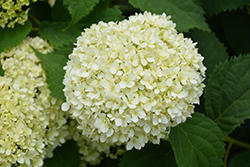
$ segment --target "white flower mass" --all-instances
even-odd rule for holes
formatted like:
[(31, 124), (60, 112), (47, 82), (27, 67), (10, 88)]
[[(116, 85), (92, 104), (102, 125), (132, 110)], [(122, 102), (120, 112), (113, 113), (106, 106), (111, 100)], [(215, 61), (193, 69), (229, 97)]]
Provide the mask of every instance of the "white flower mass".
[(69, 56), (69, 60), (64, 68), (66, 71), (65, 77), (63, 82), (65, 86), (64, 91), (66, 98), (66, 102), (62, 104), (62, 109), (69, 112), (73, 118), (77, 120), (78, 124), (78, 129), (82, 131), (82, 134), (96, 141), (119, 145), (126, 144), (126, 149), (129, 150), (133, 148), (140, 149), (148, 142), (159, 144), (161, 139), (167, 139), (171, 128), (185, 121), (194, 111), (194, 104), (199, 104), (199, 98), (202, 94), (205, 86), (202, 82), (205, 77), (205, 68), (202, 62), (204, 58), (198, 53), (197, 49), (191, 39), (185, 38), (182, 33), (178, 33), (175, 28), (176, 25), (170, 20), (170, 16), (151, 14), (149, 11), (142, 14), (138, 14), (129, 17), (129, 19), (117, 23), (113, 22), (106, 23), (102, 22), (93, 25), (85, 30), (77, 39), (76, 46), (73, 51)]
[(62, 111), (61, 106), (64, 100), (58, 100), (50, 96), (50, 91), (46, 82), (46, 77), (40, 61), (33, 50), (30, 46), (45, 54), (54, 50), (46, 41), (38, 37), (32, 38), (28, 37), (15, 47), (0, 53), (1, 62), (4, 72), (4, 76), (0, 76), (0, 141), (0, 166), (7, 167), (19, 166), (22, 167), (38, 167), (43, 165), (43, 158), (52, 157), (52, 153), (53, 149), (64, 142), (69, 133), (66, 125), (68, 114)]

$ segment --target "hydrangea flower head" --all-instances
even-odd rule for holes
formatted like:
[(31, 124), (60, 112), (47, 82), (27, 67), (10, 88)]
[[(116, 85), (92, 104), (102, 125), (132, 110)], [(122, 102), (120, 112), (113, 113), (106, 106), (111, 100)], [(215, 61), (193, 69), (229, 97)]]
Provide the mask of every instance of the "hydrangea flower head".
[(0, 77), (0, 131), (0, 166), (9, 167), (15, 166), (26, 167), (38, 167), (43, 165), (43, 159), (52, 156), (52, 152), (55, 147), (65, 142), (65, 139), (69, 133), (66, 125), (67, 119), (67, 114), (61, 110), (62, 100), (58, 100), (49, 95), (50, 91), (46, 82), (45, 72), (42, 67), (40, 61), (33, 50), (30, 46), (45, 54), (54, 50), (46, 41), (38, 37), (32, 38), (28, 37), (15, 47), (0, 53), (1, 62), (5, 75)]
[(62, 105), (62, 110), (68, 110), (71, 114), (78, 122), (83, 134), (91, 138), (95, 141), (99, 141), (109, 143), (126, 144), (127, 151), (133, 148), (140, 149), (148, 142), (159, 143), (162, 138), (167, 138), (171, 128), (185, 121), (194, 111), (194, 104), (198, 104), (204, 87), (203, 81), (205, 77), (205, 71), (206, 69), (202, 63), (203, 58), (198, 52), (192, 40), (184, 37), (182, 33), (178, 33), (175, 28), (175, 24), (170, 20), (170, 16), (152, 14), (148, 11), (143, 14), (138, 14), (129, 17), (129, 19), (117, 23), (113, 22), (106, 23), (102, 22), (94, 24), (78, 37), (76, 45), (65, 67), (66, 72), (64, 82), (65, 86), (64, 91), (67, 102)]
[[(26, 20), (28, 19), (28, 13), (29, 11), (28, 7), (30, 3), (30, 0), (0, 0), (0, 27), (4, 28), (7, 24), (7, 27), (12, 28), (13, 28), (16, 23), (21, 24), (23, 25)], [(33, 0), (31, 1), (35, 2), (38, 0)]]

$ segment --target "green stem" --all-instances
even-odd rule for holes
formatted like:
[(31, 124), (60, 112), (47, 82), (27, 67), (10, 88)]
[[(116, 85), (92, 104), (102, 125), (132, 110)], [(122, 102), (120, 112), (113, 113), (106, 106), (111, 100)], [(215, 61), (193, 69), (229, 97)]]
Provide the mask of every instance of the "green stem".
[(37, 18), (30, 14), (28, 14), (29, 18), (36, 24), (38, 25), (36, 26), (40, 26), (41, 24), (41, 23)]
[(34, 32), (39, 31), (39, 28), (35, 27), (34, 27), (30, 30), (32, 31), (36, 31)]
[(223, 167), (226, 167), (227, 166), (228, 156), (231, 148), (233, 144), (233, 142), (231, 141), (228, 146), (226, 151), (224, 159), (224, 163)]
[(250, 149), (250, 144), (243, 142), (228, 136), (225, 136), (224, 139), (225, 142), (232, 143), (236, 145), (240, 146), (247, 149)]

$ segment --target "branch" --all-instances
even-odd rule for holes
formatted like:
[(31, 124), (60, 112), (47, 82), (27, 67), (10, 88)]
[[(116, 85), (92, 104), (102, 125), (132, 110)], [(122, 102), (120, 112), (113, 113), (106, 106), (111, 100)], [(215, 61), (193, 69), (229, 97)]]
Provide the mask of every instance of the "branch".
[(243, 142), (228, 136), (225, 136), (224, 139), (224, 141), (228, 143), (232, 143), (236, 145), (240, 146), (247, 149), (250, 149), (250, 144)]

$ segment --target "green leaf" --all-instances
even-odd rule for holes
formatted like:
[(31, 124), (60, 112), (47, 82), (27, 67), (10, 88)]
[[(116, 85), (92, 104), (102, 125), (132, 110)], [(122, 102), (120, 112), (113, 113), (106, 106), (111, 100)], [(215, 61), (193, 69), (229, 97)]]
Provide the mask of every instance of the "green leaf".
[(106, 22), (113, 21), (119, 21), (124, 19), (125, 17), (126, 16), (122, 16), (122, 12), (120, 11), (118, 6), (114, 6), (113, 8), (110, 8), (107, 1), (101, 1), (94, 9), (94, 10), (90, 12), (90, 14), (86, 17), (83, 18), (80, 22), (87, 26), (89, 26), (94, 23), (98, 23), (100, 21)]
[(65, 56), (61, 55), (62, 54), (50, 53), (45, 55), (33, 49), (41, 61), (41, 63), (46, 73), (46, 78), (47, 78), (46, 82), (47, 82), (51, 91), (51, 95), (56, 98), (65, 100), (65, 97), (63, 91), (64, 86), (63, 83), (62, 84), (64, 78), (65, 72), (63, 69), (63, 68), (68, 60)]
[(207, 114), (210, 118), (216, 122), (221, 129), (223, 133), (227, 135), (233, 131), (236, 127), (243, 123), (245, 119), (250, 118), (250, 67), (249, 69), (250, 61), (250, 55), (240, 56), (220, 64), (214, 71), (208, 80), (208, 84), (206, 88), (205, 95), (206, 100), (205, 102)]
[(32, 25), (30, 21), (26, 21), (24, 25), (23, 26), (18, 24), (16, 24), (14, 28), (0, 28), (0, 53), (15, 46), (21, 42), (29, 33), (31, 31)]
[(63, 56), (67, 58), (68, 60), (68, 55), (71, 54), (73, 49), (74, 45), (73, 43), (69, 43), (68, 45), (64, 45), (63, 47), (56, 48), (53, 53), (56, 54), (62, 55)]
[(73, 140), (69, 140), (71, 141), (67, 141), (64, 145), (63, 143), (62, 147), (57, 147), (53, 152), (54, 155), (53, 158), (47, 159), (45, 159), (44, 163), (46, 167), (79, 167), (80, 165), (81, 160), (80, 159), (80, 155), (78, 152), (78, 148), (76, 144)]
[(51, 18), (53, 22), (70, 22), (71, 20), (71, 14), (70, 16), (69, 12), (63, 4), (63, 0), (56, 0), (55, 4), (52, 9), (51, 12)]
[(175, 156), (178, 167), (217, 167), (222, 166), (223, 162), (222, 160), (225, 151), (224, 148), (223, 136), (219, 128), (213, 121), (206, 117), (202, 114), (198, 113), (194, 113), (192, 117), (187, 120), (186, 122), (179, 125), (171, 129), (170, 136), (170, 142), (174, 151)]
[(155, 145), (151, 143), (146, 145), (142, 150), (136, 150), (134, 149), (127, 152), (126, 152), (122, 155), (121, 162), (119, 165), (121, 167), (165, 167), (163, 166), (177, 167), (174, 157), (174, 154), (170, 144), (166, 141), (162, 140), (161, 141), (160, 145)]
[(229, 10), (229, 11), (238, 9), (239, 8), (241, 9), (250, 2), (250, 0), (202, 0), (203, 7), (206, 13), (210, 15), (217, 14), (223, 11)]
[(250, 167), (250, 157), (249, 159), (250, 155), (250, 151), (248, 151), (238, 154), (234, 157), (233, 157), (228, 166), (229, 167)]
[(66, 7), (71, 15), (71, 21), (67, 28), (67, 29), (71, 27), (79, 21), (84, 17), (88, 15), (99, 2), (101, 0), (63, 0), (63, 3)]
[(195, 29), (191, 30), (190, 31), (188, 34), (192, 39), (192, 40), (198, 42), (197, 47), (198, 49), (199, 47), (199, 53), (201, 53), (204, 58), (204, 64), (207, 68), (206, 73), (207, 76), (211, 74), (216, 66), (221, 62), (223, 62), (227, 59), (229, 58), (227, 51), (226, 53), (226, 49), (224, 46), (219, 40), (214, 33), (205, 32), (201, 30)]
[(237, 10), (239, 11), (234, 12), (230, 12), (222, 13), (220, 16), (221, 26), (226, 39), (230, 47), (232, 48), (236, 55), (250, 53), (250, 32), (249, 34), (250, 26), (250, 17), (244, 9), (244, 11)]
[(51, 44), (55, 47), (61, 47), (68, 44), (68, 43), (72, 43), (76, 42), (76, 38), (80, 35), (83, 30), (83, 26), (79, 24), (75, 24), (74, 26), (69, 29), (65, 31), (61, 31), (68, 25), (68, 23), (62, 22), (53, 22), (43, 21), (39, 29), (40, 30), (39, 33), (41, 36), (43, 38), (50, 41)]
[(205, 21), (205, 17), (203, 16), (204, 12), (201, 6), (200, 6), (192, 0), (129, 0), (129, 1), (133, 6), (138, 8), (144, 11), (146, 10), (157, 14), (161, 14), (164, 12), (168, 15), (172, 15), (172, 20), (177, 24), (176, 27), (178, 31), (183, 32), (188, 32), (189, 29), (193, 28), (197, 28), (206, 31), (210, 31), (208, 24)]
[(4, 76), (4, 69), (3, 71), (2, 66), (0, 62), (0, 76)]

